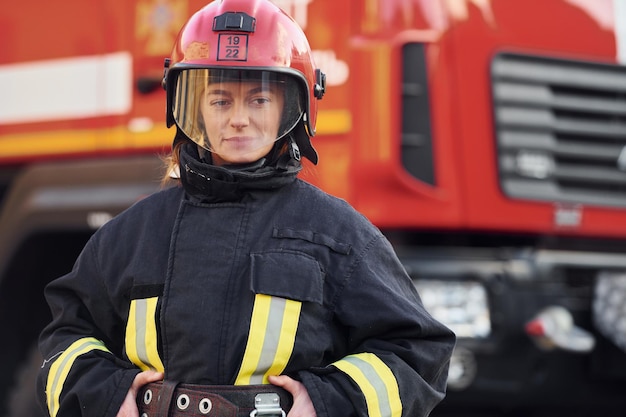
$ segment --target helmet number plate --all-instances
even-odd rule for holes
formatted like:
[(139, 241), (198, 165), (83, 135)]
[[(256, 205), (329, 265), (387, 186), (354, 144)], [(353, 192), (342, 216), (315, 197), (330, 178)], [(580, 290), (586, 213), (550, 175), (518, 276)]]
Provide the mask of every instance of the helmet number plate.
[(219, 34), (218, 41), (218, 48), (217, 61), (247, 61), (248, 49), (248, 34), (229, 34), (225, 33), (223, 34)]

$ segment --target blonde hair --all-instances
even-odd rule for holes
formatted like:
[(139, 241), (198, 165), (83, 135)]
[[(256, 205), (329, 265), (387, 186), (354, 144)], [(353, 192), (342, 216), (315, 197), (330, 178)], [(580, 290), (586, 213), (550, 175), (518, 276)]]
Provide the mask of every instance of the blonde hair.
[(186, 141), (178, 141), (173, 147), (170, 153), (162, 158), (165, 166), (164, 174), (161, 180), (161, 186), (164, 187), (170, 185), (174, 182), (178, 183), (180, 179), (179, 167), (180, 157), (180, 150)]

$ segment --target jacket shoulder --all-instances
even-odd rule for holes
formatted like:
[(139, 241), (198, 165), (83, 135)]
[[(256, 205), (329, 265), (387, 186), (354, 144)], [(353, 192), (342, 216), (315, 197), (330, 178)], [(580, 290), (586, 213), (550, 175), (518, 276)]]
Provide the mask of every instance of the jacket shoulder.
[(322, 205), (349, 215), (359, 217), (366, 221), (368, 220), (345, 200), (327, 193), (314, 185), (302, 180), (295, 181), (296, 197), (296, 203), (307, 206), (311, 204)]
[[(341, 233), (340, 231), (350, 230), (359, 231), (363, 238), (367, 238), (366, 234), (371, 236), (369, 238), (378, 237), (382, 234), (364, 215), (359, 212), (346, 201), (335, 196), (329, 194), (315, 186), (302, 180), (297, 180), (294, 185), (295, 193), (291, 196), (294, 200), (293, 205), (294, 209), (299, 215), (301, 222), (311, 222), (317, 228), (327, 229), (328, 233)], [(353, 231), (350, 235), (354, 235)]]
[(163, 228), (169, 223), (173, 223), (179, 208), (180, 202), (183, 197), (183, 192), (181, 187), (172, 187), (151, 194), (139, 200), (127, 209), (123, 211), (101, 227), (96, 234), (101, 236), (114, 235), (118, 236), (122, 231), (126, 234), (133, 233), (137, 233), (156, 228)]

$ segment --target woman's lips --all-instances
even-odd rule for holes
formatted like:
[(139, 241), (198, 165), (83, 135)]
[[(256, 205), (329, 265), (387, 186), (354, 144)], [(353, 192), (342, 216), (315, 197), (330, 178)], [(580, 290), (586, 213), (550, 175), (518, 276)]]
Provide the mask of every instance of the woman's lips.
[(259, 141), (256, 137), (246, 136), (235, 136), (223, 139), (223, 143), (232, 148), (239, 149), (249, 148)]
[(254, 141), (255, 139), (254, 137), (246, 136), (236, 136), (232, 137), (226, 138), (224, 140), (225, 142), (236, 143), (245, 143)]

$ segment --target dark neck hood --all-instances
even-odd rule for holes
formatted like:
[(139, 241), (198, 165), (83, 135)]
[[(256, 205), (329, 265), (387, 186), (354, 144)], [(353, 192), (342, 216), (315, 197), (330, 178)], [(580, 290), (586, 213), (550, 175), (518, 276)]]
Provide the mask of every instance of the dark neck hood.
[(182, 185), (190, 198), (199, 201), (209, 203), (240, 201), (245, 195), (256, 190), (268, 190), (277, 189), (293, 182), (302, 167), (300, 161), (293, 158), (290, 152), (277, 158), (272, 162), (268, 164), (266, 159), (262, 159), (252, 164), (223, 166), (216, 166), (200, 157), (196, 145), (191, 142), (182, 146), (180, 150), (180, 176)]

